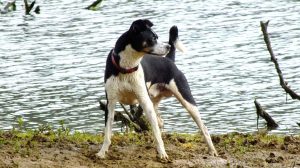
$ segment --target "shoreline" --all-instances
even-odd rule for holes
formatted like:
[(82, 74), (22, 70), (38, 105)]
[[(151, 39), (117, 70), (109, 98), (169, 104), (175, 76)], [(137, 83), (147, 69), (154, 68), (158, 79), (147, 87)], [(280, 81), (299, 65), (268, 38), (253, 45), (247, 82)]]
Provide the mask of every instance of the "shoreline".
[(265, 133), (249, 133), (245, 134), (239, 133), (232, 133), (221, 135), (212, 135), (212, 139), (219, 154), (218, 157), (209, 156), (207, 147), (201, 135), (195, 134), (167, 133), (163, 133), (163, 138), (167, 152), (169, 156), (169, 161), (160, 160), (156, 156), (156, 147), (151, 133), (115, 133), (112, 138), (112, 144), (105, 159), (97, 159), (95, 155), (103, 141), (103, 136), (95, 134), (85, 133), (75, 131), (71, 134), (69, 129), (63, 128), (55, 130), (45, 126), (35, 130), (19, 130), (15, 129), (8, 131), (0, 131), (0, 167), (83, 167), (152, 167), (300, 167), (300, 135), (269, 135)]

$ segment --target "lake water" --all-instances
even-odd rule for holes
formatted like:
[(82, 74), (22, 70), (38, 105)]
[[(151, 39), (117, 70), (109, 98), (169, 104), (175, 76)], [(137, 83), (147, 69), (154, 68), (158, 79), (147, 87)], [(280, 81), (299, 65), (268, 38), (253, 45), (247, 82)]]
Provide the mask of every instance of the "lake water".
[[(101, 132), (104, 127), (104, 113), (98, 109), (98, 99), (104, 96), (103, 78), (105, 62), (108, 53), (119, 36), (128, 29), (133, 20), (144, 18), (148, 18), (155, 24), (153, 28), (159, 36), (160, 41), (168, 41), (168, 29), (173, 25), (178, 25), (180, 39), (189, 51), (185, 53), (176, 53), (176, 64), (186, 74), (201, 115), (211, 133), (217, 134), (236, 131), (243, 132), (251, 132), (256, 131), (256, 110), (253, 102), (255, 97), (269, 113), (281, 126), (272, 133), (300, 134), (300, 127), (296, 125), (300, 120), (300, 102), (289, 97), (286, 103), (286, 93), (281, 89), (275, 69), (265, 45), (260, 27), (260, 21), (271, 20), (268, 29), (274, 51), (277, 57), (285, 78), (294, 90), (300, 94), (300, 2), (295, 0), (284, 0), (262, 1), (257, 0), (231, 1), (212, 0), (212, 1), (185, 0), (165, 1), (161, 0), (147, 1), (119, 1), (111, 0), (103, 2), (99, 11), (91, 11), (82, 9), (93, 2), (70, 0), (40, 0), (41, 14), (32, 16), (24, 16), (23, 1), (17, 1), (17, 11), (6, 14), (0, 16), (0, 129), (11, 129), (18, 117), (23, 117), (27, 127), (35, 128), (44, 123), (49, 123), (58, 128), (60, 120), (64, 120), (67, 126), (73, 129), (88, 132)], [(162, 116), (165, 121), (165, 131), (176, 132), (198, 132), (197, 127), (188, 114), (173, 97), (164, 101), (160, 106)], [(260, 120), (259, 128), (264, 128), (264, 121)], [(115, 130), (121, 128), (115, 124)]]

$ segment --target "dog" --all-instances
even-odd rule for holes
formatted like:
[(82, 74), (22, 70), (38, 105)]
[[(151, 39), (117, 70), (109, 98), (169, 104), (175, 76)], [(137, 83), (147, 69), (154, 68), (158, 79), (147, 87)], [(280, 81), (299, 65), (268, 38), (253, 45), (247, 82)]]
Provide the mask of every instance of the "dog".
[(100, 158), (105, 158), (105, 155), (108, 150), (111, 143), (112, 129), (113, 119), (114, 121), (115, 106), (117, 102), (130, 105), (135, 104), (139, 104), (145, 113), (151, 126), (157, 146), (158, 157), (167, 160), (168, 158), (161, 135), (156, 114), (155, 109), (162, 98), (166, 97), (175, 96), (179, 102), (183, 105), (192, 117), (200, 129), (208, 146), (210, 154), (217, 156), (217, 152), (215, 149), (210, 136), (206, 127), (202, 121), (194, 99), (192, 95), (187, 81), (184, 75), (176, 66), (171, 57), (161, 57), (170, 51), (171, 47), (169, 44), (159, 43), (157, 34), (152, 29), (153, 24), (150, 20), (144, 19), (139, 19), (132, 23), (128, 31), (121, 35), (117, 41), (114, 48), (110, 52), (107, 58), (104, 78), (107, 107), (106, 126), (104, 132), (104, 141), (100, 151), (95, 155)]
[[(179, 40), (178, 37), (178, 30), (177, 26), (172, 26), (169, 31), (169, 39), (168, 44), (170, 45), (170, 49), (166, 56), (165, 57), (175, 62), (176, 49), (177, 49), (184, 53), (186, 50), (185, 48)], [(151, 97), (152, 102), (154, 102), (154, 106), (157, 117), (159, 127), (161, 128), (159, 129), (163, 129), (163, 124), (164, 124), (163, 120), (160, 115), (158, 108), (158, 107), (160, 100), (164, 99), (166, 95), (164, 95), (165, 89), (156, 89), (156, 92), (161, 92), (156, 94), (161, 95), (160, 97), (155, 97), (157, 98)], [(147, 54), (144, 56), (151, 56), (151, 54)], [(170, 95), (169, 93), (168, 95)]]

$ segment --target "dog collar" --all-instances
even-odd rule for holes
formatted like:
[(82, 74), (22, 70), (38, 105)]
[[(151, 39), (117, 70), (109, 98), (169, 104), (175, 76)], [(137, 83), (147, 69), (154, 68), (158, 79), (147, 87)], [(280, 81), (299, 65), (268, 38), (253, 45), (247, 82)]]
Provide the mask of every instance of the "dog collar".
[(131, 73), (137, 71), (138, 67), (139, 66), (137, 66), (133, 68), (128, 69), (120, 67), (116, 62), (114, 56), (115, 58), (115, 55), (114, 50), (111, 55), (112, 62), (115, 67), (123, 74), (126, 74)]

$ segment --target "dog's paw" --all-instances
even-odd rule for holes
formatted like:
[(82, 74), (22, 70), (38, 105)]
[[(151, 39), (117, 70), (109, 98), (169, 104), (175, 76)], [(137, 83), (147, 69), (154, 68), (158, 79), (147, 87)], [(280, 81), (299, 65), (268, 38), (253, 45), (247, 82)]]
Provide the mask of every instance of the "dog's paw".
[(158, 156), (156, 157), (158, 162), (165, 163), (172, 163), (173, 161), (167, 156), (169, 155), (164, 156), (160, 155), (156, 155)]
[(218, 155), (217, 151), (214, 149), (212, 150), (210, 150), (209, 153), (212, 157), (213, 156), (217, 157)]
[(105, 155), (106, 151), (104, 151), (100, 150), (99, 152), (95, 154), (97, 158), (104, 159), (105, 157)]
[(168, 161), (169, 159), (169, 158), (166, 152), (159, 152), (158, 154), (158, 158), (162, 160)]

